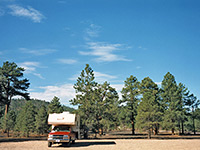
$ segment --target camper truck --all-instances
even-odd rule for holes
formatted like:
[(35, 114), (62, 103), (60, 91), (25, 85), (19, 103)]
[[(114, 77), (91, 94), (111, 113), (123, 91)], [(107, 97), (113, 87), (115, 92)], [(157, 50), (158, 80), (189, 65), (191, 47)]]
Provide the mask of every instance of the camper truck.
[(48, 147), (50, 147), (53, 145), (51, 144), (60, 143), (70, 145), (70, 143), (75, 143), (75, 140), (79, 138), (80, 138), (80, 118), (74, 114), (72, 114), (68, 112), (64, 112), (62, 113), (57, 113), (49, 114), (48, 120), (48, 124), (52, 125), (51, 131), (48, 135)]

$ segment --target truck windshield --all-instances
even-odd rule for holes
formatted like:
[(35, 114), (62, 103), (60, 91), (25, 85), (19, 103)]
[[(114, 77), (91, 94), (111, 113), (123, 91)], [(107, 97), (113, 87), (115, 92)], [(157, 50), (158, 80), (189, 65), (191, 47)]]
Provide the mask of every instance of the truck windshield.
[(53, 131), (62, 131), (69, 132), (70, 131), (70, 127), (66, 126), (55, 126), (53, 129)]

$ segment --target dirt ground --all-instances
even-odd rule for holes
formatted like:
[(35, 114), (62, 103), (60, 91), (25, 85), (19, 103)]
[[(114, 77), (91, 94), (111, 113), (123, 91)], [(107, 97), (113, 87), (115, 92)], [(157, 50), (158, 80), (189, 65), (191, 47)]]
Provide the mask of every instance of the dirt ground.
[(59, 150), (63, 149), (72, 150), (200, 150), (200, 139), (184, 139), (164, 140), (159, 140), (151, 139), (153, 140), (141, 139), (116, 139), (114, 140), (77, 140), (75, 144), (71, 144), (71, 146), (69, 147), (56, 144), (52, 146), (54, 147), (48, 148), (47, 145), (47, 141), (45, 140), (36, 140), (16, 142), (1, 142), (0, 145), (0, 150)]

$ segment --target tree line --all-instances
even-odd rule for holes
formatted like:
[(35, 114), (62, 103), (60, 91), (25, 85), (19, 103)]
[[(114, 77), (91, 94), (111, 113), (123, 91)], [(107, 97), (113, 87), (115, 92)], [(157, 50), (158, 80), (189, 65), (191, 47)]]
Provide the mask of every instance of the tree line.
[[(199, 101), (196, 96), (189, 91), (182, 83), (177, 84), (174, 76), (169, 72), (165, 75), (160, 87), (149, 77), (144, 78), (140, 83), (137, 78), (132, 75), (124, 81), (124, 86), (121, 91), (122, 97), (120, 100), (117, 92), (107, 81), (102, 84), (97, 83), (95, 80), (94, 72), (90, 66), (87, 63), (85, 69), (83, 69), (74, 86), (76, 93), (76, 97), (69, 101), (74, 105), (78, 106), (77, 112), (81, 117), (82, 128), (86, 129), (92, 129), (93, 132), (97, 134), (102, 134), (106, 130), (116, 129), (119, 127), (131, 127), (133, 136), (135, 133), (135, 128), (143, 131), (147, 131), (149, 139), (151, 137), (151, 133), (158, 134), (160, 129), (170, 130), (174, 135), (176, 130), (180, 134), (184, 134), (185, 127), (196, 134), (196, 128), (200, 129), (200, 116)], [(195, 121), (198, 121), (198, 128), (196, 125)]]
[[(78, 107), (74, 112), (81, 116), (81, 127), (84, 137), (87, 138), (89, 130), (93, 132), (97, 137), (97, 133), (101, 135), (106, 131), (125, 128), (131, 128), (133, 136), (135, 133), (135, 129), (147, 132), (150, 139), (151, 133), (158, 134), (160, 129), (171, 130), (172, 134), (177, 133), (184, 134), (185, 130), (194, 132), (196, 135), (196, 131), (200, 129), (200, 116), (199, 101), (196, 96), (189, 91), (184, 84), (176, 82), (175, 78), (169, 71), (164, 77), (160, 87), (149, 77), (144, 78), (141, 82), (135, 77), (132, 75), (124, 81), (124, 85), (121, 91), (122, 98), (120, 99), (117, 91), (106, 81), (101, 84), (95, 81), (94, 71), (87, 63), (86, 66), (82, 71), (75, 84), (74, 87), (76, 93), (75, 98), (70, 100), (71, 104)], [(37, 107), (30, 99), (27, 90), (30, 84), (28, 79), (23, 79), (23, 75), (24, 69), (17, 66), (15, 63), (5, 62), (1, 68), (0, 66), (0, 105), (4, 107), (4, 108), (0, 110), (5, 112), (0, 114), (1, 120), (0, 124), (2, 129), (9, 134), (10, 130), (14, 131), (25, 136), (29, 136), (29, 133), (36, 132), (41, 135), (48, 130), (47, 117), (49, 113), (58, 112), (62, 112), (66, 109), (60, 103), (58, 97), (54, 97), (50, 103), (50, 104)], [(20, 110), (12, 110), (10, 107), (13, 97), (18, 95), (21, 96), (27, 101)]]

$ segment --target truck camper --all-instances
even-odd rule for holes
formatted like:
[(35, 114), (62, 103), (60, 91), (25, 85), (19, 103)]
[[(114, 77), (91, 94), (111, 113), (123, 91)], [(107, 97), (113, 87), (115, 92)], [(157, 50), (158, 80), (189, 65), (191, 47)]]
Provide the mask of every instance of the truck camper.
[(52, 125), (52, 127), (51, 131), (48, 135), (48, 147), (50, 147), (53, 145), (51, 144), (60, 143), (70, 145), (70, 143), (75, 143), (75, 140), (79, 138), (80, 138), (80, 118), (76, 114), (72, 114), (68, 112), (65, 112), (61, 113), (57, 113), (49, 114), (48, 120), (48, 124)]

